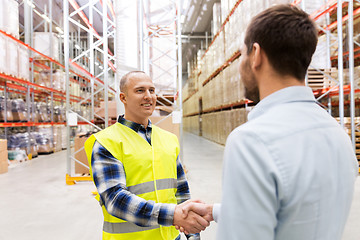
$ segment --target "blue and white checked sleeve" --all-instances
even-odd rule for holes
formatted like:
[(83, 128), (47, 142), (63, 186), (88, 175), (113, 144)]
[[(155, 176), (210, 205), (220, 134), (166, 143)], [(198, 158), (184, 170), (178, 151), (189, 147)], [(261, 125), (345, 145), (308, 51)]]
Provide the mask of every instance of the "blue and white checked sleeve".
[(153, 201), (147, 201), (129, 192), (126, 187), (126, 177), (124, 168), (121, 162), (112, 156), (110, 152), (106, 150), (103, 146), (96, 141), (93, 148), (91, 162), (93, 178), (101, 199), (109, 213), (114, 216), (127, 221), (132, 222), (137, 225), (144, 227), (158, 225), (171, 226), (173, 223), (173, 218), (176, 204), (168, 204), (156, 203)]

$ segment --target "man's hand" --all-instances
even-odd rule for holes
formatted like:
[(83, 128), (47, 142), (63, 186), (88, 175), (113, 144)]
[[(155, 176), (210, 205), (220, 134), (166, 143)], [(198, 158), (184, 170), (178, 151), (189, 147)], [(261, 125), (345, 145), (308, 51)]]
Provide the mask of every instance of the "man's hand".
[[(205, 220), (209, 222), (209, 223), (214, 220), (213, 217), (212, 213), (213, 209), (213, 205), (211, 204), (206, 204), (203, 202), (199, 200), (189, 200), (185, 202), (184, 201), (184, 205), (182, 208), (183, 214), (183, 218), (185, 218), (190, 214), (195, 213), (198, 215), (202, 216)], [(191, 233), (184, 226), (176, 225), (175, 224), (176, 229), (186, 233), (187, 234)]]
[(189, 203), (192, 206), (193, 203), (205, 205), (205, 204), (198, 200), (189, 200), (185, 202), (176, 206), (174, 216), (174, 221), (173, 225), (175, 225), (178, 230), (183, 230), (186, 234), (193, 233), (198, 233), (201, 231), (205, 230), (205, 228), (209, 226), (210, 222), (210, 220), (205, 219), (205, 218), (193, 211), (188, 211), (193, 208), (192, 207), (188, 208), (186, 207)]

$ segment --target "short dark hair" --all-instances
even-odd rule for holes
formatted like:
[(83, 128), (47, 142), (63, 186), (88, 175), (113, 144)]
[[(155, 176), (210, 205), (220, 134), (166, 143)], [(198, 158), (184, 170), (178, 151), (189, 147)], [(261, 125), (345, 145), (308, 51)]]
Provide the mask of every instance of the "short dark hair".
[(132, 74), (141, 73), (147, 74), (143, 71), (139, 71), (137, 70), (135, 71), (131, 71), (127, 73), (124, 75), (123, 76), (120, 81), (120, 92), (126, 92), (127, 88), (127, 82), (129, 78)]
[(297, 7), (286, 4), (282, 4), (268, 8), (254, 17), (251, 21), (247, 29), (244, 41), (248, 50), (248, 54), (250, 54), (254, 43), (258, 43), (266, 54), (272, 66), (278, 73), (295, 77), (300, 81), (304, 80), (306, 72), (317, 44), (317, 30), (313, 21), (310, 19), (308, 14)]

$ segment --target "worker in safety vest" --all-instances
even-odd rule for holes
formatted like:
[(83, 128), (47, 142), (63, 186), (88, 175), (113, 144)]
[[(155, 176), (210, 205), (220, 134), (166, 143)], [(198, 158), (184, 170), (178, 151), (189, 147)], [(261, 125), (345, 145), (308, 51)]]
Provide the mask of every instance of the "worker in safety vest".
[(123, 103), (125, 108), (125, 114), (119, 117), (117, 123), (91, 136), (85, 143), (85, 149), (89, 163), (91, 175), (99, 193), (97, 197), (101, 205), (104, 217), (103, 240), (127, 239), (132, 240), (180, 240), (179, 232), (174, 226), (181, 226), (189, 230), (188, 239), (200, 239), (199, 232), (207, 227), (212, 219), (211, 215), (201, 216), (192, 212), (185, 218), (182, 210), (185, 205), (191, 202), (188, 184), (179, 157), (179, 146), (177, 137), (173, 134), (154, 126), (149, 119), (155, 109), (156, 101), (155, 87), (150, 77), (141, 71), (132, 71), (123, 76), (120, 83), (120, 99)]

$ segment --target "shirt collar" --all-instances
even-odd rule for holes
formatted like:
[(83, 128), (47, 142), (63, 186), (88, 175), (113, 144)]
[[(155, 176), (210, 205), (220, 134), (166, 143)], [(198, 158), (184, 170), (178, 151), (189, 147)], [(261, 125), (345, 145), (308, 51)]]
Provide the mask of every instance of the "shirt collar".
[(139, 132), (139, 130), (143, 129), (149, 130), (153, 127), (152, 126), (150, 119), (148, 121), (148, 125), (146, 129), (145, 126), (141, 124), (133, 122), (133, 121), (126, 120), (124, 117), (124, 115), (120, 115), (118, 118), (118, 122), (123, 125), (128, 127), (136, 132)]
[(311, 88), (303, 86), (293, 86), (284, 88), (273, 93), (261, 100), (253, 109), (248, 116), (248, 120), (254, 119), (260, 116), (274, 106), (285, 103), (294, 102), (314, 102), (316, 101)]

